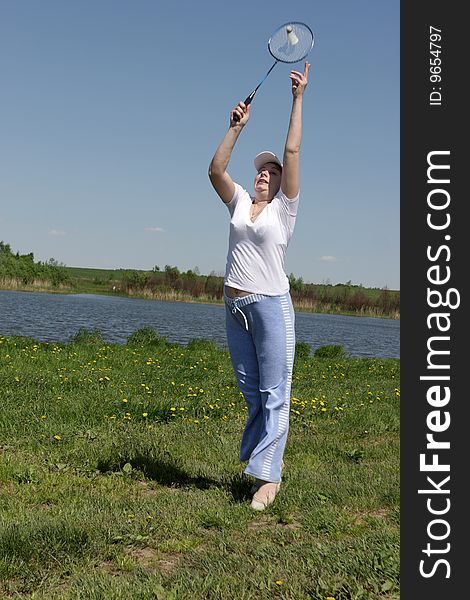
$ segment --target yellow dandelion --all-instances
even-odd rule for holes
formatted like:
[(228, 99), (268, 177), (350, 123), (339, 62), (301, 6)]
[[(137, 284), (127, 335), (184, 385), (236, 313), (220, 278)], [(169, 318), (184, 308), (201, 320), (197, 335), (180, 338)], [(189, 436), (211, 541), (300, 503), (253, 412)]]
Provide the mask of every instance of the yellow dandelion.
[(142, 413), (143, 418), (144, 417), (147, 417), (149, 415), (147, 414), (149, 413), (146, 412)]
[(277, 580), (275, 583), (280, 586), (284, 584), (285, 583), (284, 580)]
[(59, 441), (62, 439), (60, 435), (54, 435), (53, 438)]

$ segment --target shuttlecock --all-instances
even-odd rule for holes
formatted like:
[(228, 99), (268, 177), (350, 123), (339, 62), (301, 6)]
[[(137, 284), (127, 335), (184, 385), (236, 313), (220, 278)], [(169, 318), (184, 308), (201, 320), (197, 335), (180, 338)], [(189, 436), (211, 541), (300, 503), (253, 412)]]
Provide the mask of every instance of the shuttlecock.
[(288, 25), (286, 28), (287, 33), (288, 43), (291, 46), (296, 45), (299, 41), (291, 25)]

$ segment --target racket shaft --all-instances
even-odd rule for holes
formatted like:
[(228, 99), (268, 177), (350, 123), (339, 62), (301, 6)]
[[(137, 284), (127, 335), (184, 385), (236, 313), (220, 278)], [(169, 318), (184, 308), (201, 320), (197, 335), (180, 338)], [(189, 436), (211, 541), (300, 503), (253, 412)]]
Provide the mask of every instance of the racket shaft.
[(276, 60), (275, 62), (270, 68), (263, 79), (250, 94), (245, 100), (244, 102), (245, 106), (248, 106), (252, 101), (257, 91), (261, 85), (266, 79), (276, 65), (280, 61)]
[(250, 104), (254, 97), (258, 89), (261, 85), (266, 79), (278, 62), (277, 59), (276, 61), (270, 68), (263, 79), (256, 87), (253, 91), (245, 100), (245, 105), (246, 105)]

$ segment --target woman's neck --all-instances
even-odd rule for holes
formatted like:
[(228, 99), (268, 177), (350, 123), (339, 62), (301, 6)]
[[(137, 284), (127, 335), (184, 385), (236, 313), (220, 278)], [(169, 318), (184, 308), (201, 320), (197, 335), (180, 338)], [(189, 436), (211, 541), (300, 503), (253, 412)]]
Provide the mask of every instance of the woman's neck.
[(266, 195), (268, 194), (257, 194), (255, 191), (255, 195), (253, 199), (253, 202), (257, 204), (262, 203), (268, 203), (272, 201), (272, 198), (270, 198)]

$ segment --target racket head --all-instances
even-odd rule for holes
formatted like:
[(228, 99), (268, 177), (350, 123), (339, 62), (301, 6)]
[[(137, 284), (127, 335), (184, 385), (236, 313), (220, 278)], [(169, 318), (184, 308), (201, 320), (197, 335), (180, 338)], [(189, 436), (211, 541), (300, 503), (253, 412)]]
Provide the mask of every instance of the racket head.
[(309, 26), (301, 22), (293, 21), (281, 25), (273, 34), (268, 41), (268, 49), (271, 55), (278, 61), (286, 63), (294, 63), (303, 60), (311, 50), (314, 44), (314, 35)]

